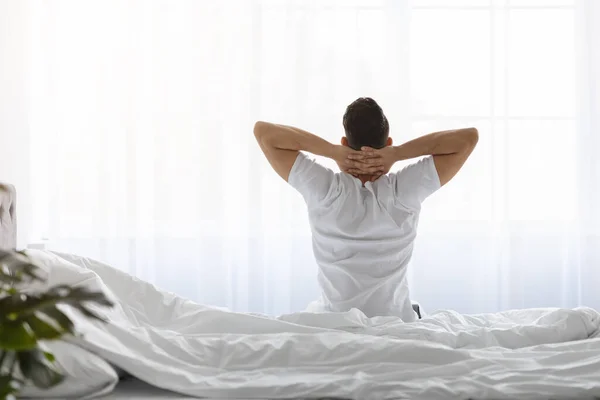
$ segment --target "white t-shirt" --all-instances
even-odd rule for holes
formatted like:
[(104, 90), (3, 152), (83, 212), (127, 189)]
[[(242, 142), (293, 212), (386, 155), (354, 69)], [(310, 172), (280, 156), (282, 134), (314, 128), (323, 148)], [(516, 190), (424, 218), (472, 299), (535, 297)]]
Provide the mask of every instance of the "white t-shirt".
[(421, 203), (441, 186), (432, 157), (426, 157), (397, 172), (383, 176), (374, 182), (368, 182), (363, 186), (360, 180), (344, 173), (334, 173), (300, 152), (290, 172), (288, 182), (302, 194), (307, 205), (311, 229), (314, 255), (319, 268), (318, 277), (322, 298), (311, 306), (311, 310), (342, 312), (357, 308), (369, 317), (376, 316), (399, 316), (406, 322), (414, 321), (416, 317), (411, 304), (406, 276), (416, 234)]

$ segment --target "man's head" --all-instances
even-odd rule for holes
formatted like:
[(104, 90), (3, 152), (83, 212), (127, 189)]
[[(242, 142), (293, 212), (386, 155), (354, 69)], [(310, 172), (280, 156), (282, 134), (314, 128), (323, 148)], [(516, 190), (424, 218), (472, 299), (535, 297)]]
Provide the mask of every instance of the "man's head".
[(389, 138), (389, 123), (380, 106), (372, 98), (362, 97), (349, 104), (343, 117), (343, 123), (346, 135), (342, 140), (342, 145), (350, 147), (356, 150), (360, 150), (362, 146), (368, 146), (374, 148), (380, 148), (391, 145), (391, 138)]

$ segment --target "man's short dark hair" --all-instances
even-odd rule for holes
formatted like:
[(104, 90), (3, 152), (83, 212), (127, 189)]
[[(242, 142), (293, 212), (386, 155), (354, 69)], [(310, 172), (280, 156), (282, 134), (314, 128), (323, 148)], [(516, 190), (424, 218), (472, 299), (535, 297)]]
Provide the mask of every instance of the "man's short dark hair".
[(347, 140), (350, 147), (358, 151), (363, 146), (367, 146), (375, 148), (380, 148), (385, 147), (389, 134), (389, 123), (380, 106), (372, 98), (366, 97), (361, 97), (350, 104), (347, 108), (343, 118), (343, 123)]

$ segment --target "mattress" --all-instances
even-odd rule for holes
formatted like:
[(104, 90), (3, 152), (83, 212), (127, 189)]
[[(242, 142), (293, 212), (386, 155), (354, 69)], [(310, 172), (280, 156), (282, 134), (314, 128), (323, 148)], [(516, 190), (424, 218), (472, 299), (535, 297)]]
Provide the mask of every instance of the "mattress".
[(120, 381), (114, 391), (108, 395), (97, 399), (110, 400), (168, 400), (174, 400), (191, 399), (192, 397), (187, 396), (165, 390), (154, 387), (142, 381), (132, 377), (128, 377)]
[[(138, 379), (132, 377), (128, 377), (120, 381), (114, 391), (103, 397), (98, 397), (95, 399), (104, 400), (174, 400), (193, 399), (196, 397), (190, 397), (165, 390), (154, 387)], [(218, 400), (215, 398), (201, 398), (204, 400)]]

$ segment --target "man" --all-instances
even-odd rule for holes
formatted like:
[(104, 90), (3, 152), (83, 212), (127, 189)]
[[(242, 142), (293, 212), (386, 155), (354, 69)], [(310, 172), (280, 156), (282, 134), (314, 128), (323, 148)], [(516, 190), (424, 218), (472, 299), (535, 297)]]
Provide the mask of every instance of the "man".
[[(314, 255), (319, 267), (318, 281), (322, 292), (319, 310), (341, 312), (356, 308), (368, 316), (399, 316), (406, 322), (414, 321), (417, 317), (411, 303), (406, 275), (413, 248), (421, 205), (426, 198), (454, 177), (471, 153), (479, 139), (476, 128), (469, 128), (432, 133), (393, 147), (387, 119), (379, 105), (372, 98), (359, 98), (347, 107), (343, 120), (345, 135), (341, 140), (341, 145), (335, 145), (306, 131), (288, 126), (257, 121), (254, 128), (256, 139), (272, 167), (285, 180), (302, 194), (307, 205), (312, 233)], [(318, 164), (301, 152), (332, 158), (343, 172), (336, 173)], [(396, 161), (426, 156), (396, 173), (387, 174)]]

